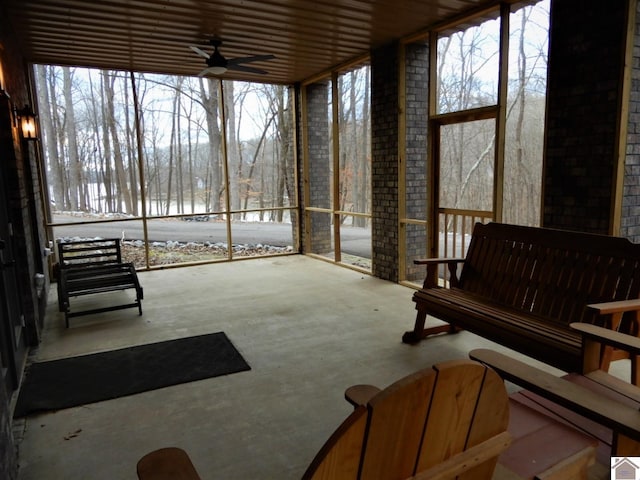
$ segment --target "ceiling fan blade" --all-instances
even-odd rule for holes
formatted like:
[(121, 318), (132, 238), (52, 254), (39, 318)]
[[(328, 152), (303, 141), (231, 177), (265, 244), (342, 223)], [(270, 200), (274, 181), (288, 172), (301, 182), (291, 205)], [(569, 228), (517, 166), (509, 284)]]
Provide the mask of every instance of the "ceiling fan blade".
[(229, 63), (228, 68), (230, 70), (239, 71), (248, 73), (263, 74), (267, 74), (268, 72), (264, 70), (252, 67), (241, 65), (233, 64)]
[(191, 46), (190, 48), (196, 53), (201, 56), (207, 59), (211, 56), (199, 48), (195, 46)]
[(206, 68), (198, 73), (198, 76), (201, 77), (205, 76), (210, 73), (211, 68), (209, 67)]
[(238, 65), (244, 63), (254, 62), (259, 61), (264, 61), (273, 59), (277, 58), (273, 55), (254, 55), (256, 56), (251, 56), (228, 59), (229, 65)]

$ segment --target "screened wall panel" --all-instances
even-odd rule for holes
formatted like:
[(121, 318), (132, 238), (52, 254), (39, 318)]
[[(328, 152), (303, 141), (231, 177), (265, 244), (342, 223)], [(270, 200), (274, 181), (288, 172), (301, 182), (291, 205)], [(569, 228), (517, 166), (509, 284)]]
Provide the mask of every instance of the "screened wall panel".
[[(115, 236), (135, 240), (140, 252), (135, 263), (142, 268), (172, 264), (296, 252), (298, 248), (292, 213), (297, 205), (293, 126), (294, 122), (291, 89), (286, 86), (224, 81), (210, 77), (185, 77), (38, 65), (35, 69), (38, 84), (40, 118), (43, 131), (44, 164), (51, 217), (49, 221), (55, 238), (71, 235), (91, 238), (100, 235), (106, 228), (100, 221), (123, 218), (135, 220)], [(242, 233), (249, 223), (256, 228), (250, 237)]]

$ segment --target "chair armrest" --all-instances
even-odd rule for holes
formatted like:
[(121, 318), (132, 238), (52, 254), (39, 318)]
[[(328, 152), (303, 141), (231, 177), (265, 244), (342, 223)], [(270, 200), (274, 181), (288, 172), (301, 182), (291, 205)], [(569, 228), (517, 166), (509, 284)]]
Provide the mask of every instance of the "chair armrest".
[[(607, 397), (591, 391), (586, 388), (551, 374), (513, 358), (489, 349), (476, 349), (469, 352), (469, 357), (492, 368), (504, 379), (522, 387), (594, 421), (612, 429), (616, 436), (623, 435), (637, 444), (640, 440), (640, 416), (634, 407), (613, 401)], [(615, 455), (625, 455), (621, 450)]]
[(580, 332), (583, 338), (592, 341), (626, 351), (633, 355), (640, 355), (640, 338), (606, 328), (590, 324), (575, 322), (570, 324), (570, 327)]
[(511, 442), (511, 435), (505, 431), (457, 454), (438, 464), (411, 477), (410, 480), (447, 480), (452, 478), (456, 478), (466, 472), (490, 460), (498, 457), (502, 452), (508, 448)]
[(587, 305), (587, 308), (596, 310), (599, 315), (610, 315), (610, 321), (609, 325), (611, 329), (618, 330), (623, 314), (627, 312), (635, 312), (633, 319), (633, 333), (640, 333), (640, 299), (631, 299), (629, 300), (606, 302)]
[(628, 353), (631, 360), (631, 383), (635, 385), (640, 385), (640, 381), (638, 365), (638, 360), (640, 357), (640, 339), (638, 337), (606, 328), (584, 323), (571, 323), (570, 327), (580, 332), (582, 336), (582, 374), (586, 374), (600, 370), (608, 371), (608, 362), (602, 361), (614, 348)]
[(448, 263), (461, 263), (465, 261), (465, 258), (460, 258), (453, 257), (449, 258), (434, 258), (418, 259), (414, 259), (413, 263), (417, 265), (441, 264)]
[(434, 288), (438, 286), (437, 277), (437, 268), (439, 265), (446, 264), (448, 268), (450, 276), (449, 282), (451, 286), (456, 287), (460, 283), (457, 274), (457, 265), (464, 262), (465, 258), (450, 257), (452, 258), (438, 258), (418, 259), (414, 260), (414, 264), (419, 265), (427, 265), (427, 272), (425, 280), (422, 287), (426, 289), (430, 288)]
[(139, 281), (137, 274), (137, 270), (133, 262), (127, 262), (123, 263), (129, 271), (131, 276), (131, 280), (134, 282), (135, 288), (137, 292), (140, 299), (144, 299), (143, 289)]
[(630, 311), (640, 311), (640, 299), (630, 299), (632, 300), (617, 301), (607, 302), (587, 305), (587, 307), (595, 310), (601, 315), (618, 313), (622, 313)]
[(354, 406), (354, 408), (360, 405), (366, 405), (369, 401), (372, 398), (382, 390), (376, 386), (364, 384), (359, 384), (347, 388), (344, 395), (346, 400), (352, 405)]

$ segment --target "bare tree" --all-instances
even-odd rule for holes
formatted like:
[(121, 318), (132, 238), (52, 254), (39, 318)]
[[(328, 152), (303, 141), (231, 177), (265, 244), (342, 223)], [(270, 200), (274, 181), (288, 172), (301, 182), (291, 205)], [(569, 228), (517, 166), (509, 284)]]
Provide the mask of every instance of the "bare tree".
[[(517, 45), (517, 67), (515, 79), (512, 83), (507, 117), (510, 118), (512, 138), (508, 138), (504, 187), (505, 185), (504, 217), (505, 221), (530, 225), (539, 225), (543, 122), (544, 106), (544, 90), (539, 91), (541, 85), (544, 89), (545, 82), (540, 76), (539, 67), (546, 71), (547, 54), (546, 43), (547, 35), (539, 35), (538, 32), (548, 32), (548, 25), (539, 24), (534, 16), (541, 20), (549, 17), (544, 5), (539, 4), (534, 6), (524, 7), (518, 10), (519, 21), (519, 29), (511, 35), (517, 38), (511, 43)], [(543, 40), (542, 44), (534, 46), (530, 43), (534, 37), (537, 41)]]
[(40, 124), (46, 140), (43, 144), (45, 151), (45, 158), (48, 160), (47, 169), (49, 173), (48, 177), (51, 199), (56, 205), (58, 209), (65, 209), (64, 185), (65, 183), (63, 174), (64, 167), (61, 163), (61, 156), (58, 150), (58, 135), (63, 133), (64, 129), (58, 129), (54, 123), (57, 115), (57, 102), (55, 88), (56, 82), (51, 79), (55, 74), (55, 68), (42, 65), (36, 65), (36, 81), (38, 96), (40, 116)]
[[(368, 213), (370, 209), (370, 130), (369, 107), (369, 66), (364, 66), (350, 71), (339, 76), (338, 88), (339, 92), (339, 144), (340, 148), (339, 175), (339, 208), (344, 211), (351, 211), (357, 213)], [(340, 222), (344, 223), (349, 219), (354, 226), (365, 227), (368, 221), (368, 217), (357, 215), (351, 216), (343, 215)]]
[[(278, 133), (281, 146), (281, 157), (282, 159), (280, 175), (281, 180), (278, 184), (277, 206), (281, 207), (285, 205), (284, 201), (285, 193), (290, 206), (296, 199), (295, 170), (296, 170), (294, 150), (295, 148), (293, 137), (294, 125), (292, 112), (294, 108), (291, 88), (287, 91), (284, 87), (280, 87), (278, 91), (278, 114), (279, 118), (278, 125), (279, 126)], [(282, 212), (278, 212), (278, 221), (282, 221)]]
[(216, 80), (208, 78), (206, 80), (208, 88), (205, 88), (205, 80), (200, 76), (200, 96), (206, 115), (207, 130), (209, 141), (209, 160), (205, 174), (205, 187), (208, 191), (206, 209), (209, 211), (221, 211), (221, 201), (222, 189), (220, 161), (221, 132), (218, 122), (219, 103), (218, 86)]
[[(170, 210), (172, 198), (173, 177), (174, 169), (174, 163), (179, 165), (181, 152), (180, 145), (180, 126), (178, 113), (180, 109), (180, 89), (182, 81), (180, 77), (176, 77), (176, 87), (173, 91), (172, 107), (171, 114), (171, 128), (169, 150), (169, 161), (167, 169), (168, 174), (165, 205), (165, 215), (170, 214)], [(176, 184), (178, 212), (182, 214), (182, 206), (180, 202), (181, 193), (180, 192), (180, 184), (181, 180), (179, 172)], [(180, 169), (178, 166), (178, 173)]]
[(79, 157), (77, 136), (76, 121), (72, 88), (72, 75), (70, 67), (63, 67), (63, 94), (65, 102), (65, 111), (66, 123), (72, 127), (66, 129), (67, 139), (68, 173), (68, 182), (70, 206), (72, 210), (87, 211), (85, 190), (86, 186), (83, 176), (83, 167)]
[[(370, 68), (367, 66), (360, 72), (364, 78), (359, 80), (358, 84), (362, 86), (361, 113), (361, 118), (360, 122), (361, 126), (358, 130), (359, 134), (355, 140), (359, 144), (358, 149), (358, 153), (355, 158), (356, 166), (354, 173), (354, 195), (355, 211), (360, 212), (369, 212), (371, 200), (370, 197), (370, 169), (371, 153), (370, 120), (369, 115), (370, 93)], [(366, 226), (368, 218), (360, 216), (354, 218), (355, 226), (362, 227)], [(357, 72), (352, 72), (353, 76)]]
[[(505, 146), (505, 177), (499, 179), (494, 177), (493, 162), (495, 150), (495, 128), (492, 121), (465, 121), (441, 127), (440, 147), (440, 196), (441, 206), (463, 209), (492, 209), (491, 196), (494, 181), (502, 181), (504, 186), (504, 219), (525, 224), (536, 224), (539, 200), (539, 175), (541, 164), (535, 153), (542, 150), (542, 135), (536, 124), (538, 118), (542, 118), (544, 110), (544, 91), (537, 97), (528, 94), (530, 84), (538, 83), (535, 74), (537, 64), (546, 63), (546, 50), (540, 47), (534, 51), (527, 44), (531, 37), (527, 32), (532, 23), (531, 14), (539, 5), (523, 7), (517, 12), (520, 20), (515, 39), (509, 44), (517, 53), (518, 62), (513, 69), (516, 73), (515, 80), (511, 83), (509, 104), (507, 110), (507, 142)], [(494, 48), (486, 49), (483, 44), (497, 45), (497, 34), (484, 31), (484, 23), (439, 40), (438, 112), (455, 112), (496, 103), (494, 78), (484, 70), (493, 55), (498, 55)], [(546, 28), (540, 25), (545, 33), (540, 37), (547, 39)], [(533, 66), (528, 65), (532, 58)]]
[(113, 75), (109, 75), (108, 80), (105, 84), (106, 92), (108, 96), (105, 104), (106, 108), (104, 113), (106, 120), (107, 130), (112, 139), (113, 151), (113, 158), (115, 173), (115, 189), (117, 202), (115, 206), (115, 212), (121, 212), (123, 203), (126, 214), (133, 212), (131, 193), (127, 183), (128, 175), (126, 174), (122, 152), (122, 148), (114, 104), (114, 84), (117, 78), (115, 71)]
[(239, 185), (242, 179), (242, 174), (241, 153), (240, 151), (241, 145), (238, 141), (237, 132), (236, 113), (234, 93), (234, 82), (228, 81), (224, 81), (224, 101), (225, 115), (226, 137), (227, 146), (226, 150), (227, 160), (227, 169), (229, 177), (228, 181), (230, 210), (240, 210), (240, 190)]
[(127, 181), (129, 197), (131, 198), (131, 210), (127, 212), (137, 216), (139, 213), (138, 205), (139, 189), (139, 183), (137, 163), (137, 140), (135, 130), (135, 118), (131, 121), (135, 114), (131, 108), (127, 108), (132, 102), (129, 97), (129, 88), (124, 88), (124, 102), (125, 108), (123, 113), (125, 122), (124, 127), (126, 142), (126, 146), (125, 150), (128, 175)]
[[(95, 191), (90, 200), (92, 208), (99, 212), (103, 212), (105, 208), (101, 201), (104, 185), (100, 180), (98, 174), (100, 171), (103, 155), (101, 137), (105, 133), (101, 131), (102, 120), (101, 122), (102, 112), (100, 105), (93, 100), (99, 95), (95, 90), (94, 82), (89, 80), (89, 96), (84, 98), (87, 111), (87, 115), (92, 133), (93, 147), (92, 151), (88, 153), (89, 157), (87, 162), (92, 172), (92, 180), (95, 184)], [(89, 71), (89, 78), (91, 79), (91, 71)]]

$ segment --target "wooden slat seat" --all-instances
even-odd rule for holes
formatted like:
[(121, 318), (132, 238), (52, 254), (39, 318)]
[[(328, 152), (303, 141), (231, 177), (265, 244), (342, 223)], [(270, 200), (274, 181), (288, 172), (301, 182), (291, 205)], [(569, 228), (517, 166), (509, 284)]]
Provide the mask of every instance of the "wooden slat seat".
[(600, 359), (606, 345), (627, 351), (634, 362), (640, 355), (640, 339), (632, 336), (589, 324), (574, 323), (569, 326), (584, 337), (582, 353), (584, 374), (573, 373), (560, 377), (550, 374), (507, 355), (488, 349), (474, 349), (468, 355), (473, 359), (489, 366), (505, 379), (526, 389), (517, 393), (519, 402), (537, 405), (546, 414), (567, 422), (596, 438), (606, 449), (600, 456), (605, 462), (612, 456), (640, 456), (640, 388), (611, 375), (599, 369)]
[[(69, 318), (77, 316), (128, 308), (137, 307), (141, 316), (142, 308), (143, 290), (139, 282), (135, 266), (131, 263), (122, 261), (120, 239), (95, 239), (69, 242), (58, 242), (58, 294), (59, 310), (65, 313), (66, 326), (69, 327)], [(70, 298), (80, 296), (112, 292), (134, 288), (136, 296), (134, 301), (109, 305), (104, 307), (87, 309), (79, 311), (72, 311)]]
[(471, 294), (459, 289), (432, 289), (416, 292), (415, 297), (429, 304), (430, 314), (439, 319), (453, 309), (460, 313), (460, 320), (456, 322), (456, 326), (475, 333), (486, 338), (500, 338), (502, 343), (519, 352), (536, 357), (549, 355), (554, 357), (558, 364), (578, 366), (581, 348), (580, 336), (563, 326), (550, 321), (546, 318), (489, 301), (486, 298)]
[[(540, 395), (566, 408), (598, 423), (606, 425), (614, 431), (631, 439), (635, 442), (640, 442), (640, 415), (637, 409), (621, 404), (615, 403), (609, 398), (593, 392), (581, 385), (553, 375), (506, 355), (487, 349), (475, 349), (470, 352), (470, 357), (490, 366), (500, 374), (504, 379), (521, 386), (530, 391)], [(629, 453), (614, 451), (613, 455), (624, 455)]]
[(128, 263), (126, 264), (101, 266), (97, 267), (86, 267), (79, 270), (68, 270), (65, 275), (66, 287), (70, 295), (80, 295), (110, 291), (117, 289), (122, 289), (135, 288), (137, 283), (133, 280), (132, 271), (133, 265)]
[[(484, 224), (477, 223), (465, 258), (415, 260), (416, 264), (427, 265), (427, 274), (423, 287), (412, 295), (417, 311), (414, 329), (405, 333), (402, 341), (414, 344), (432, 334), (465, 329), (563, 370), (577, 372), (581, 368), (580, 335), (568, 327), (571, 322), (589, 323), (637, 334), (640, 305), (640, 247), (622, 238), (575, 232), (494, 223)], [(447, 325), (424, 328), (427, 315), (443, 320)], [(438, 277), (438, 270), (445, 265), (450, 276), (447, 286)], [(603, 358), (603, 366), (614, 358), (610, 350)]]

